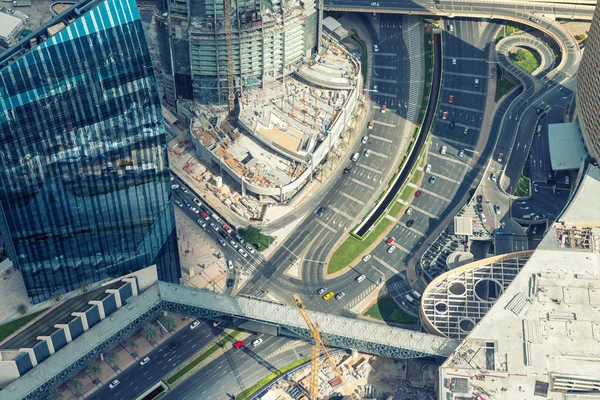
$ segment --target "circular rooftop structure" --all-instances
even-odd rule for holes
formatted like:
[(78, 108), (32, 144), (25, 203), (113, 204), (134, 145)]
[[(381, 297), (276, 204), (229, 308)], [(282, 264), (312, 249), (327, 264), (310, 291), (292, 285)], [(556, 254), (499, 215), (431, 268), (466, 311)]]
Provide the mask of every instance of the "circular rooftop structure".
[[(459, 340), (463, 340), (485, 315), (527, 262), (533, 251), (526, 251), (495, 256), (456, 267), (438, 277), (429, 284), (423, 293), (421, 305), (421, 319), (424, 327), (427, 332)], [(452, 256), (456, 255), (455, 259), (460, 260), (461, 256), (471, 255), (465, 252), (456, 252), (449, 255), (447, 262), (450, 268), (450, 260)]]

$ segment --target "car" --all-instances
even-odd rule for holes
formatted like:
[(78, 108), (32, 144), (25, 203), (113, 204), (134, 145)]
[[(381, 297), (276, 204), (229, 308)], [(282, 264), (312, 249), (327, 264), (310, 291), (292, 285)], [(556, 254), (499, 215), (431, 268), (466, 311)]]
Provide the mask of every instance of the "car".
[(474, 87), (477, 88), (478, 88), (479, 84), (479, 79), (475, 79), (474, 82)]
[(232, 247), (237, 250), (239, 247), (239, 246), (232, 238), (229, 242)]
[(408, 220), (406, 223), (406, 227), (410, 228), (414, 223), (414, 220)]
[(359, 276), (355, 278), (355, 280), (357, 283), (361, 283), (364, 279), (365, 281), (366, 276), (364, 275), (359, 275)]
[[(374, 121), (373, 120), (369, 122), (368, 129), (372, 129), (374, 125)], [(364, 141), (363, 144), (366, 143), (366, 139), (364, 137), (363, 140)]]
[(200, 321), (197, 320), (193, 321), (190, 325), (190, 329), (194, 329), (200, 325)]
[(203, 205), (202, 204), (198, 198), (194, 197), (193, 200), (193, 202), (199, 206)]
[(206, 228), (207, 226), (205, 222), (203, 220), (199, 219), (198, 218), (197, 222), (202, 228)]
[(482, 203), (483, 198), (482, 195), (477, 195), (476, 200), (478, 203)]
[(353, 153), (351, 157), (351, 161), (356, 162), (358, 159), (360, 155), (358, 154), (360, 153)]
[(117, 379), (113, 380), (109, 385), (109, 388), (112, 389), (119, 385), (120, 383), (121, 382)]
[(385, 113), (387, 108), (386, 105), (382, 105), (381, 110), (382, 113)]
[(216, 232), (219, 232), (220, 230), (218, 226), (217, 227), (214, 223), (210, 223), (212, 224), (210, 225), (212, 229)]
[(535, 235), (537, 232), (537, 226), (534, 226), (532, 229), (532, 235)]
[(238, 253), (239, 253), (245, 258), (247, 258), (248, 255), (246, 251), (241, 248), (239, 248), (237, 249)]
[(453, 102), (453, 95), (450, 95), (449, 98), (449, 103), (452, 104)]
[(335, 295), (335, 299), (338, 300), (343, 299), (341, 298), (345, 297), (345, 293), (344, 292), (340, 292)]
[(334, 295), (334, 293), (333, 292), (329, 292), (327, 293), (323, 296), (324, 301), (325, 300), (327, 300), (331, 299)]
[(442, 115), (442, 119), (445, 120), (447, 119), (448, 113), (449, 112), (444, 111)]
[(538, 108), (536, 111), (537, 114), (541, 114), (544, 110), (543, 108)]
[(431, 171), (432, 166), (429, 164), (427, 164), (425, 168), (425, 173), (430, 173)]
[(409, 217), (412, 213), (413, 210), (410, 206), (406, 211), (406, 215), (409, 215)]
[(453, 25), (448, 25), (448, 28), (449, 32), (453, 32)]
[(235, 239), (241, 244), (244, 244), (245, 242), (243, 238), (239, 233), (235, 232), (234, 235)]
[(227, 279), (226, 282), (226, 287), (228, 288), (232, 288), (234, 285), (234, 280), (232, 279)]
[(464, 129), (464, 133), (465, 135), (468, 134), (468, 129), (470, 128), (466, 127)]
[(366, 262), (370, 259), (371, 259), (372, 256), (369, 254), (365, 254), (367, 255), (363, 256), (362, 260), (364, 261), (362, 262)]
[(234, 266), (232, 260), (227, 260), (227, 265), (228, 269), (234, 269)]
[(184, 187), (180, 187), (180, 188), (183, 192), (184, 193), (186, 194), (189, 193), (188, 189)]
[(392, 253), (395, 251), (396, 247), (393, 245), (391, 246), (387, 249), (387, 252), (391, 254)]
[(380, 6), (379, 5), (379, 3), (375, 2), (371, 2), (371, 6), (376, 7)]
[(142, 366), (146, 364), (150, 361), (150, 357), (145, 357), (145, 358), (141, 360), (139, 364)]
[(450, 128), (453, 129), (455, 125), (455, 123), (456, 122), (452, 121), (450, 123)]
[(201, 210), (200, 214), (202, 217), (203, 218), (206, 220), (210, 219), (209, 218), (208, 214), (206, 212), (202, 211)]
[(195, 213), (198, 214), (200, 213), (200, 210), (199, 209), (195, 207), (191, 207), (190, 210)]
[(465, 153), (464, 154), (464, 150), (461, 149), (458, 154), (459, 159), (460, 158), (463, 158)]
[(191, 207), (191, 204), (187, 199), (183, 198), (182, 200), (184, 204), (188, 207)]
[(251, 342), (252, 346), (255, 347), (256, 347), (263, 343), (263, 339), (261, 338), (259, 338)]
[(499, 153), (499, 155), (497, 161), (501, 163), (503, 159), (503, 153)]
[(483, 208), (482, 204), (476, 204), (476, 208), (478, 213), (479, 213), (483, 212)]
[(379, 48), (378, 49), (378, 45), (375, 44), (374, 47), (374, 52), (378, 52)]
[(564, 181), (566, 185), (569, 185), (570, 183), (570, 178), (569, 176), (565, 176), (565, 180)]
[(349, 166), (347, 167), (343, 170), (344, 175), (345, 174), (346, 175), (350, 173), (352, 168), (350, 167), (352, 166)]
[(436, 177), (435, 176), (431, 176), (429, 179), (429, 183), (432, 184), (434, 184), (436, 180)]
[(417, 198), (421, 196), (422, 195), (422, 191), (421, 190), (417, 190), (415, 193), (415, 197), (417, 197)]
[(217, 214), (213, 213), (212, 212), (212, 217), (217, 223), (221, 224), (223, 222), (219, 216)]
[(453, 58), (452, 61), (452, 65), (456, 65), (457, 63), (457, 62), (456, 58)]
[(233, 346), (235, 349), (239, 349), (243, 347), (244, 345), (244, 341), (238, 341), (234, 343)]
[(446, 147), (445, 145), (441, 147), (441, 149), (440, 153), (443, 155), (445, 155), (447, 151), (447, 145)]
[(479, 215), (482, 222), (485, 223), (486, 223), (486, 220), (487, 222), (485, 215), (483, 213), (479, 213), (481, 214)]
[(317, 211), (318, 216), (323, 216), (325, 213), (327, 209), (326, 207), (320, 207)]
[(225, 247), (226, 245), (226, 241), (224, 239), (220, 238), (218, 238), (218, 242), (222, 245), (221, 246)]
[(172, 184), (171, 186), (172, 190), (174, 190), (179, 189), (179, 185), (177, 184)]
[(364, 136), (361, 140), (361, 142), (362, 144), (366, 144), (368, 141), (368, 136)]
[(494, 182), (498, 181), (497, 180), (497, 177), (493, 172), (490, 176), (490, 179)]
[(229, 226), (225, 224), (224, 226), (223, 224), (223, 228), (227, 233), (231, 233), (232, 231), (232, 230)]
[(247, 251), (251, 254), (255, 254), (255, 250), (253, 246), (249, 244), (247, 244), (244, 246)]
[(320, 288), (317, 292), (318, 294), (319, 295), (323, 295), (327, 290), (327, 288), (325, 287)]
[(501, 215), (501, 209), (499, 205), (494, 205), (494, 209), (495, 213), (499, 215), (500, 213)]
[(367, 157), (369, 157), (371, 153), (372, 152), (368, 149), (364, 152), (364, 156)]
[(538, 184), (534, 184), (534, 192), (537, 192), (535, 193), (539, 192), (539, 186)]
[(393, 237), (389, 237), (386, 242), (386, 244), (390, 245), (391, 244), (395, 241), (395, 238)]
[(176, 199), (174, 201), (177, 206), (181, 208), (183, 207), (183, 203), (180, 201)]
[(378, 90), (378, 85), (374, 85), (373, 87), (373, 91), (377, 92)]

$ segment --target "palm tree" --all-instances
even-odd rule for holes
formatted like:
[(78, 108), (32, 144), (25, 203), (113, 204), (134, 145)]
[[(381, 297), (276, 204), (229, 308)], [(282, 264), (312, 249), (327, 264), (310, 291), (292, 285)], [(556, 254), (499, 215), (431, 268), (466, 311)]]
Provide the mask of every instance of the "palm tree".
[(353, 127), (349, 126), (346, 129), (347, 133), (352, 137), (354, 132), (355, 132), (355, 129)]
[(348, 148), (348, 143), (346, 141), (340, 140), (339, 143), (339, 148), (342, 153), (344, 153)]
[(148, 340), (151, 343), (155, 342), (156, 337), (158, 332), (157, 331), (156, 326), (150, 323), (146, 325), (145, 325), (143, 329), (142, 336)]
[(323, 180), (322, 179), (325, 168), (323, 164), (320, 164), (316, 166), (316, 171), (319, 177), (319, 181)]
[(169, 314), (165, 314), (162, 318), (161, 321), (164, 327), (167, 331), (171, 331), (175, 326), (176, 325), (175, 320), (173, 316)]
[(96, 361), (95, 361), (89, 365), (86, 372), (95, 384), (96, 383), (98, 378), (102, 372), (102, 368), (100, 363)]
[(104, 358), (111, 368), (116, 371), (115, 367), (117, 363), (118, 363), (120, 358), (118, 354), (118, 353), (112, 350), (105, 354)]
[(90, 288), (90, 282), (84, 279), (79, 282), (79, 288), (82, 293), (84, 293), (88, 292)]
[(67, 386), (76, 398), (79, 398), (83, 389), (83, 384), (76, 378), (74, 378), (67, 382)]
[(53, 388), (46, 394), (45, 399), (46, 400), (61, 400), (62, 398), (57, 388)]
[(127, 345), (129, 346), (134, 354), (137, 354), (136, 351), (138, 347), (138, 346), (137, 342), (133, 341), (129, 341)]
[(359, 101), (357, 107), (360, 110), (366, 109), (364, 108), (366, 107), (363, 101)]
[(350, 117), (353, 122), (357, 122), (356, 121), (359, 117), (360, 116), (356, 113), (355, 113), (350, 116), (352, 117)]
[(20, 304), (17, 306), (17, 310), (20, 314), (24, 315), (27, 314), (28, 310), (28, 307), (24, 304)]

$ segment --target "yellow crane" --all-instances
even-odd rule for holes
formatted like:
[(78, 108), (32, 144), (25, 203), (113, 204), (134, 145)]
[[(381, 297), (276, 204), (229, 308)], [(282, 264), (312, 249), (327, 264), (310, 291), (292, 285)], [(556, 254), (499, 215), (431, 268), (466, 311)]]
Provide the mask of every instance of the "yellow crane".
[(232, 57), (233, 57), (232, 50), (231, 33), (232, 29), (231, 22), (231, 0), (224, 0), (225, 26), (225, 31), (227, 54), (227, 68), (228, 100), (229, 112), (233, 113), (235, 106), (235, 96), (233, 75), (234, 73)]
[(318, 374), (320, 367), (320, 355), (323, 354), (325, 360), (333, 370), (337, 378), (343, 383), (343, 379), (338, 369), (332, 359), (325, 345), (322, 340), (318, 323), (313, 322), (308, 315), (306, 308), (301, 298), (297, 293), (290, 297), (300, 312), (308, 327), (312, 337), (312, 366), (310, 378), (310, 396), (311, 400), (318, 400), (319, 393), (318, 386)]

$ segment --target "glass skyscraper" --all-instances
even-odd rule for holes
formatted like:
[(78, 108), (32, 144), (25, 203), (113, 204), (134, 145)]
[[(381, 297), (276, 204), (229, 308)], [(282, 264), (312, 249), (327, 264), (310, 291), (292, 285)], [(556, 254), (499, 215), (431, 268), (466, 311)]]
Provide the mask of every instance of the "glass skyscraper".
[[(0, 230), (10, 258), (23, 276), (28, 294), (34, 302), (46, 300), (54, 294), (78, 289), (82, 285), (122, 275), (156, 263), (160, 280), (178, 283), (180, 271), (165, 133), (153, 68), (139, 13), (133, 0), (84, 0), (0, 56)], [(52, 36), (50, 25), (62, 24), (66, 26)]]

